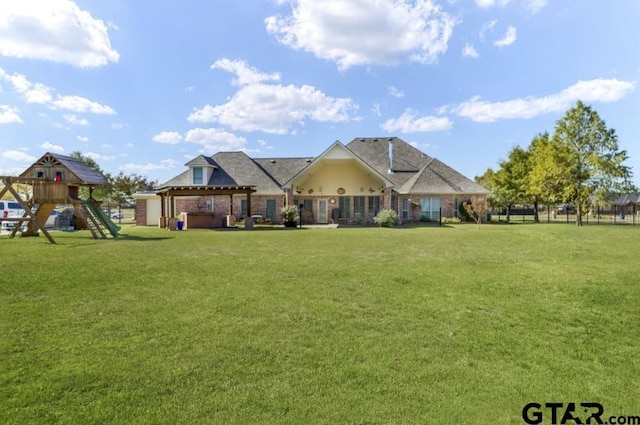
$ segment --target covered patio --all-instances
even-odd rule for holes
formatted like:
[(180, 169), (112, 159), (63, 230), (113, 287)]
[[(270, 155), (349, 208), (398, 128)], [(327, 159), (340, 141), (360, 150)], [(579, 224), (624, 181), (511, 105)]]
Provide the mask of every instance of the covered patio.
[[(233, 196), (239, 194), (246, 195), (247, 207), (247, 218), (245, 222), (245, 228), (251, 228), (253, 224), (251, 218), (251, 194), (256, 192), (254, 185), (219, 186), (185, 185), (183, 186), (168, 186), (159, 188), (156, 193), (161, 197), (161, 210), (159, 220), (159, 227), (175, 230), (177, 221), (182, 221), (184, 229), (193, 228), (204, 228), (231, 227), (235, 225), (235, 217), (233, 207)], [(176, 211), (175, 197), (213, 197), (215, 196), (229, 196), (228, 210), (224, 214), (212, 211)]]

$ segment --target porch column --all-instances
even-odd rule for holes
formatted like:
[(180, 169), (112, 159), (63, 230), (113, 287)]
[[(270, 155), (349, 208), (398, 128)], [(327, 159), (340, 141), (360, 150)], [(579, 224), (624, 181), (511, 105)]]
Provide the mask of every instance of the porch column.
[(251, 207), (251, 194), (249, 191), (247, 194), (247, 217), (251, 217), (252, 216)]
[(230, 194), (229, 197), (229, 206), (228, 215), (233, 215), (233, 194)]

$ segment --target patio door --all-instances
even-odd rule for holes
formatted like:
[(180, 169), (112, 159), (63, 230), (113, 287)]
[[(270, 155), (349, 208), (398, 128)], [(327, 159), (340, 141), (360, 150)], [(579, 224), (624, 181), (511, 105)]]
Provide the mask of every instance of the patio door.
[(319, 199), (318, 201), (317, 216), (317, 222), (320, 224), (325, 224), (328, 222), (327, 213), (327, 200), (325, 199)]

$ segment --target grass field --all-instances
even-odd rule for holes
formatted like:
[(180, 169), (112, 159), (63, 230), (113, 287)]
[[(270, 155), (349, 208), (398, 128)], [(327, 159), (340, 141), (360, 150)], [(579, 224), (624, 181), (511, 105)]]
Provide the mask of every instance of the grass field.
[(458, 424), (522, 424), (521, 410), (528, 402), (600, 402), (610, 415), (640, 415), (640, 227), (546, 225), (472, 225), (395, 229), (384, 228), (169, 232), (165, 230), (124, 226), (120, 240), (92, 240), (87, 232), (53, 233), (59, 245), (50, 245), (45, 238), (0, 238), (2, 269), (0, 276), (0, 423), (5, 424)]

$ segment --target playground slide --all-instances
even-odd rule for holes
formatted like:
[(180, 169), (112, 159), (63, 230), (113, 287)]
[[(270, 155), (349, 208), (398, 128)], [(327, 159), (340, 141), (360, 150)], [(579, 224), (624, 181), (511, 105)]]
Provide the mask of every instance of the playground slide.
[(117, 237), (121, 227), (115, 224), (101, 209), (92, 199), (88, 199), (90, 200), (84, 201), (86, 206), (96, 218), (102, 222), (112, 235), (112, 236)]

